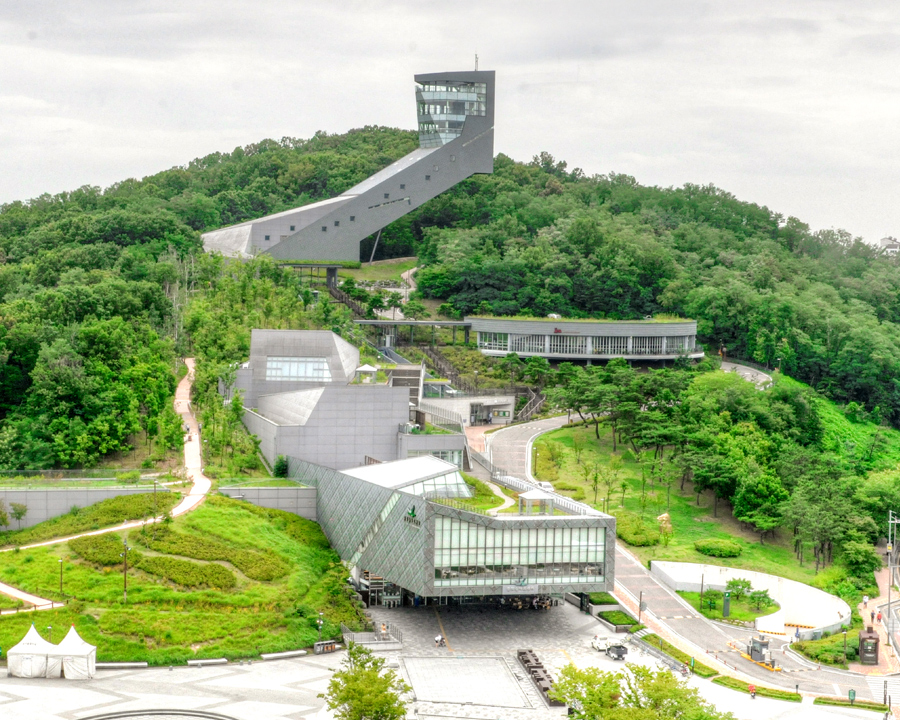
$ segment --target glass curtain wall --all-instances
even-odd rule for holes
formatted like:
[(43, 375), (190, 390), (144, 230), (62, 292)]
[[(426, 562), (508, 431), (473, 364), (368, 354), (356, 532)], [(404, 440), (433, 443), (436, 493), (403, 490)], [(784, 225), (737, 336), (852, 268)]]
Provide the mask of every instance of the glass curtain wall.
[(266, 381), (311, 381), (330, 382), (332, 378), (326, 358), (278, 357), (267, 357), (266, 366)]
[(435, 517), (435, 587), (600, 582), (604, 576), (605, 544), (605, 528), (592, 527), (578, 528), (555, 527), (517, 528), (491, 528), (441, 515)]

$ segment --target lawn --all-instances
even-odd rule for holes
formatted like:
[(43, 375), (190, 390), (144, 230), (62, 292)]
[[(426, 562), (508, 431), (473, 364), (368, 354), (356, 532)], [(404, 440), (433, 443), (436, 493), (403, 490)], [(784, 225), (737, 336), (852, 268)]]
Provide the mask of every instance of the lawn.
[(503, 499), (495, 494), (487, 484), (471, 475), (462, 473), (464, 479), (474, 493), (474, 497), (464, 500), (465, 504), (470, 506), (475, 510), (483, 512), (497, 507), (503, 503)]
[(417, 257), (407, 257), (376, 261), (370, 264), (365, 262), (358, 268), (343, 268), (338, 271), (339, 277), (351, 277), (358, 282), (363, 281), (371, 282), (382, 281), (395, 281), (398, 285), (401, 280), (401, 274), (417, 266)]
[[(817, 586), (814, 564), (800, 566), (795, 557), (789, 531), (781, 530), (761, 544), (757, 534), (743, 529), (732, 516), (727, 502), (719, 501), (716, 518), (713, 513), (713, 498), (708, 494), (697, 496), (688, 482), (682, 492), (677, 481), (667, 487), (647, 482), (645, 500), (641, 500), (641, 469), (630, 450), (620, 444), (614, 455), (610, 431), (601, 427), (600, 438), (596, 438), (593, 426), (572, 425), (542, 436), (535, 442), (533, 464), (536, 478), (552, 482), (557, 491), (616, 515), (624, 511), (642, 519), (651, 531), (655, 531), (657, 516), (669, 512), (674, 533), (668, 543), (630, 549), (645, 563), (649, 560), (664, 560), (713, 564), (771, 573)], [(739, 543), (742, 551), (740, 557), (723, 559), (703, 555), (694, 549), (694, 541), (708, 538), (721, 538)], [(613, 455), (621, 459), (622, 467), (619, 480), (609, 487), (600, 484), (595, 495), (591, 480), (593, 465), (608, 466)], [(581, 462), (576, 460), (576, 448), (580, 448)], [(548, 447), (549, 442), (557, 443), (555, 447)]]
[[(323, 637), (338, 636), (340, 622), (359, 629), (362, 619), (344, 584), (346, 572), (317, 524), (285, 512), (266, 509), (212, 495), (200, 508), (165, 525), (153, 540), (154, 526), (127, 535), (132, 561), (128, 570), (128, 603), (123, 602), (123, 565), (103, 565), (114, 561), (108, 549), (104, 560), (102, 543), (73, 543), (78, 552), (66, 543), (29, 550), (0, 553), (0, 580), (45, 597), (59, 598), (60, 558), (63, 562), (63, 590), (68, 601), (67, 609), (42, 613), (39, 624), (63, 628), (73, 623), (85, 639), (98, 646), (99, 661), (147, 661), (155, 665), (181, 663), (190, 658), (254, 658), (260, 654), (310, 646), (317, 638), (316, 621), (321, 611), (324, 615)], [(0, 646), (9, 648), (20, 639), (36, 616), (21, 613), (0, 618)], [(233, 588), (218, 590), (203, 584), (192, 588), (175, 581), (192, 584), (207, 577), (226, 578)], [(123, 535), (100, 536), (111, 546), (126, 539)], [(270, 576), (271, 580), (253, 580), (239, 568), (257, 576)], [(203, 556), (228, 558), (223, 560), (202, 560)]]
[[(760, 610), (745, 597), (738, 600), (732, 596), (730, 606), (730, 614), (728, 619), (746, 622), (753, 622), (756, 618), (771, 614), (779, 609), (776, 605)], [(678, 594), (688, 602), (694, 609), (699, 611), (704, 617), (714, 620), (723, 620), (723, 600), (719, 598), (713, 601), (713, 608), (710, 609), (708, 599), (704, 598), (703, 607), (700, 607), (700, 592), (679, 592)]]

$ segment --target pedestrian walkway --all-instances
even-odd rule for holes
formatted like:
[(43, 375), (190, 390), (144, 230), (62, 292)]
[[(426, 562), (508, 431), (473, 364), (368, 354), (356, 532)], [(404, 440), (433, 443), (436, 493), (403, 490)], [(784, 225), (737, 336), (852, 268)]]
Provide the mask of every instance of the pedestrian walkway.
[[(867, 604), (860, 603), (855, 609), (863, 621), (865, 627), (871, 626), (878, 633), (880, 640), (879, 664), (877, 666), (863, 665), (856, 663), (848, 664), (851, 671), (871, 676), (879, 676), (888, 675), (900, 672), (900, 662), (891, 650), (884, 624), (872, 619), (872, 613), (887, 615), (889, 572), (886, 566), (875, 573), (876, 579), (879, 589), (879, 597), (869, 599)], [(900, 701), (900, 693), (896, 696)]]

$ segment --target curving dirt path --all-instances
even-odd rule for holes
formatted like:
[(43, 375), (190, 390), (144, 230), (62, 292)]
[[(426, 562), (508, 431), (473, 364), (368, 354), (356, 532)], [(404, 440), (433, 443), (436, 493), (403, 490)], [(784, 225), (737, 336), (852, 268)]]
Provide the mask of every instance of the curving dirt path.
[[(184, 358), (189, 371), (180, 382), (176, 390), (174, 404), (175, 410), (189, 430), (184, 443), (184, 463), (187, 479), (192, 481), (192, 486), (182, 500), (171, 512), (173, 518), (182, 515), (198, 507), (208, 494), (211, 488), (211, 480), (202, 473), (202, 464), (200, 447), (199, 426), (191, 408), (190, 395), (194, 378), (195, 358)], [(100, 535), (144, 526), (162, 521), (164, 515), (147, 519), (128, 521), (115, 526), (21, 546), (20, 550), (53, 545), (82, 537)], [(0, 593), (32, 605), (34, 610), (46, 610), (63, 607), (64, 603), (59, 603), (27, 593), (4, 583), (0, 583)], [(0, 615), (16, 613), (16, 609), (1, 611)], [(15, 548), (8, 548), (2, 552), (9, 552)]]

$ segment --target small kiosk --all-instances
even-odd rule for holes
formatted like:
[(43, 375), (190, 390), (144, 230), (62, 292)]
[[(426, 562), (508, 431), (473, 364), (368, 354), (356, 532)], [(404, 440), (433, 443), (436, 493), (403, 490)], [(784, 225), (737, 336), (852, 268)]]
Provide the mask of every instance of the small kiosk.
[(874, 631), (872, 626), (868, 626), (865, 630), (859, 632), (859, 656), (861, 665), (879, 665), (879, 653), (880, 639), (878, 633)]

